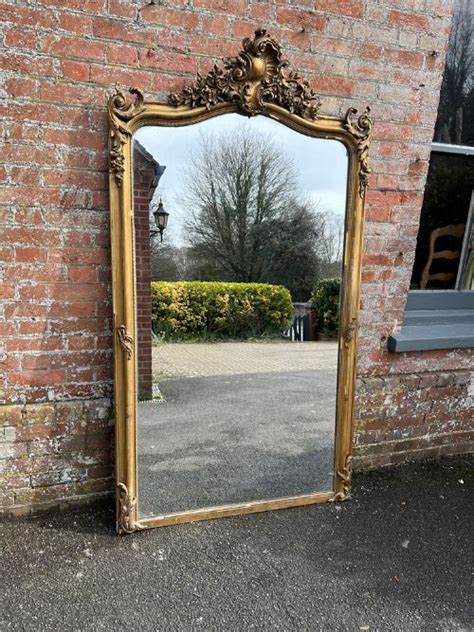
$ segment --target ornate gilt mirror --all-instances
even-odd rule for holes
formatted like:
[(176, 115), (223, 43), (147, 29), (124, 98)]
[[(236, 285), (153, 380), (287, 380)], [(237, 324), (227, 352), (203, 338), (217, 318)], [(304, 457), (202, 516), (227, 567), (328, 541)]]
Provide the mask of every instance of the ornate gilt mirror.
[(287, 70), (278, 43), (261, 28), (252, 40), (245, 38), (240, 56), (228, 59), (163, 103), (147, 102), (138, 88), (110, 97), (110, 192), (114, 319), (117, 513), (118, 533), (185, 522), (348, 499), (350, 493), (352, 425), (364, 203), (368, 172), (367, 156), (372, 124), (367, 111), (359, 115), (352, 107), (342, 119), (322, 115), (319, 97), (296, 73)]

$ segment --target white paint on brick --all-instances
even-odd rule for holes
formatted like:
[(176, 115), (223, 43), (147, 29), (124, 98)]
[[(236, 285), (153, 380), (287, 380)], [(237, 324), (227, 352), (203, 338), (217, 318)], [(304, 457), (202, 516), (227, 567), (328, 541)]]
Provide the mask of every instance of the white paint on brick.
[(16, 435), (16, 431), (15, 427), (11, 426), (4, 426), (0, 428), (0, 473), (4, 470), (7, 464), (9, 459), (14, 455), (14, 444)]
[(92, 457), (88, 456), (83, 456), (81, 453), (77, 458), (77, 462), (84, 465), (92, 465), (97, 463), (97, 460)]
[(468, 387), (468, 396), (470, 397), (474, 397), (474, 372), (473, 370), (470, 374), (470, 381)]

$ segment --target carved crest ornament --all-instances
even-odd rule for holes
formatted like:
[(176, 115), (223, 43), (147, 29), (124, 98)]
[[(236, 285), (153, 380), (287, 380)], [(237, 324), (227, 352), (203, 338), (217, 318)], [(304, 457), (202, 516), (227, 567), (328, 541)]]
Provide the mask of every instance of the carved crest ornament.
[[(219, 104), (233, 105), (250, 117), (264, 112), (267, 104), (275, 104), (304, 119), (317, 120), (321, 104), (320, 98), (298, 73), (287, 70), (289, 63), (283, 59), (279, 43), (262, 28), (256, 31), (253, 39), (247, 38), (243, 39), (243, 49), (237, 57), (226, 58), (221, 66), (217, 64), (204, 76), (199, 73), (193, 84), (169, 95), (168, 102), (170, 106), (192, 108), (204, 107), (208, 110)], [(119, 90), (110, 97), (108, 106), (111, 123), (110, 156), (110, 169), (119, 185), (123, 182), (124, 168), (124, 146), (130, 133), (127, 123), (144, 109), (144, 95), (138, 88), (130, 88), (127, 96)], [(357, 151), (360, 164), (359, 194), (362, 198), (365, 191), (370, 171), (368, 164), (368, 150), (373, 122), (369, 118), (370, 107), (358, 116), (356, 108), (349, 108), (344, 118), (344, 128), (353, 135), (357, 142)]]

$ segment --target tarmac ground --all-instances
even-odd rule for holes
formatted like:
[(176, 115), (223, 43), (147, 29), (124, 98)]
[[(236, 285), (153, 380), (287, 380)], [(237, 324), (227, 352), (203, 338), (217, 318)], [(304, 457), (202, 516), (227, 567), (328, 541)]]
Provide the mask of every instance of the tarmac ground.
[(452, 457), (355, 475), (353, 499), (341, 504), (326, 504), (175, 526), (118, 537), (113, 532), (114, 515), (111, 507), (42, 515), (0, 523), (0, 630), (53, 631), (139, 630), (143, 631), (342, 630), (404, 631), (417, 630), (473, 630), (472, 602), (473, 457)]

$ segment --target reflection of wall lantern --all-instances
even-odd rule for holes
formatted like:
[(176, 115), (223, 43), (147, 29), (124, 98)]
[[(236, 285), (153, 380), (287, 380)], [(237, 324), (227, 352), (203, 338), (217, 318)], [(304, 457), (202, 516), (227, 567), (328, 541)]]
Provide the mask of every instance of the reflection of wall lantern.
[(159, 232), (160, 236), (160, 241), (163, 242), (163, 232), (166, 228), (168, 223), (169, 213), (165, 211), (161, 198), (158, 206), (153, 213), (154, 219), (158, 230), (151, 230), (149, 234), (154, 235)]

